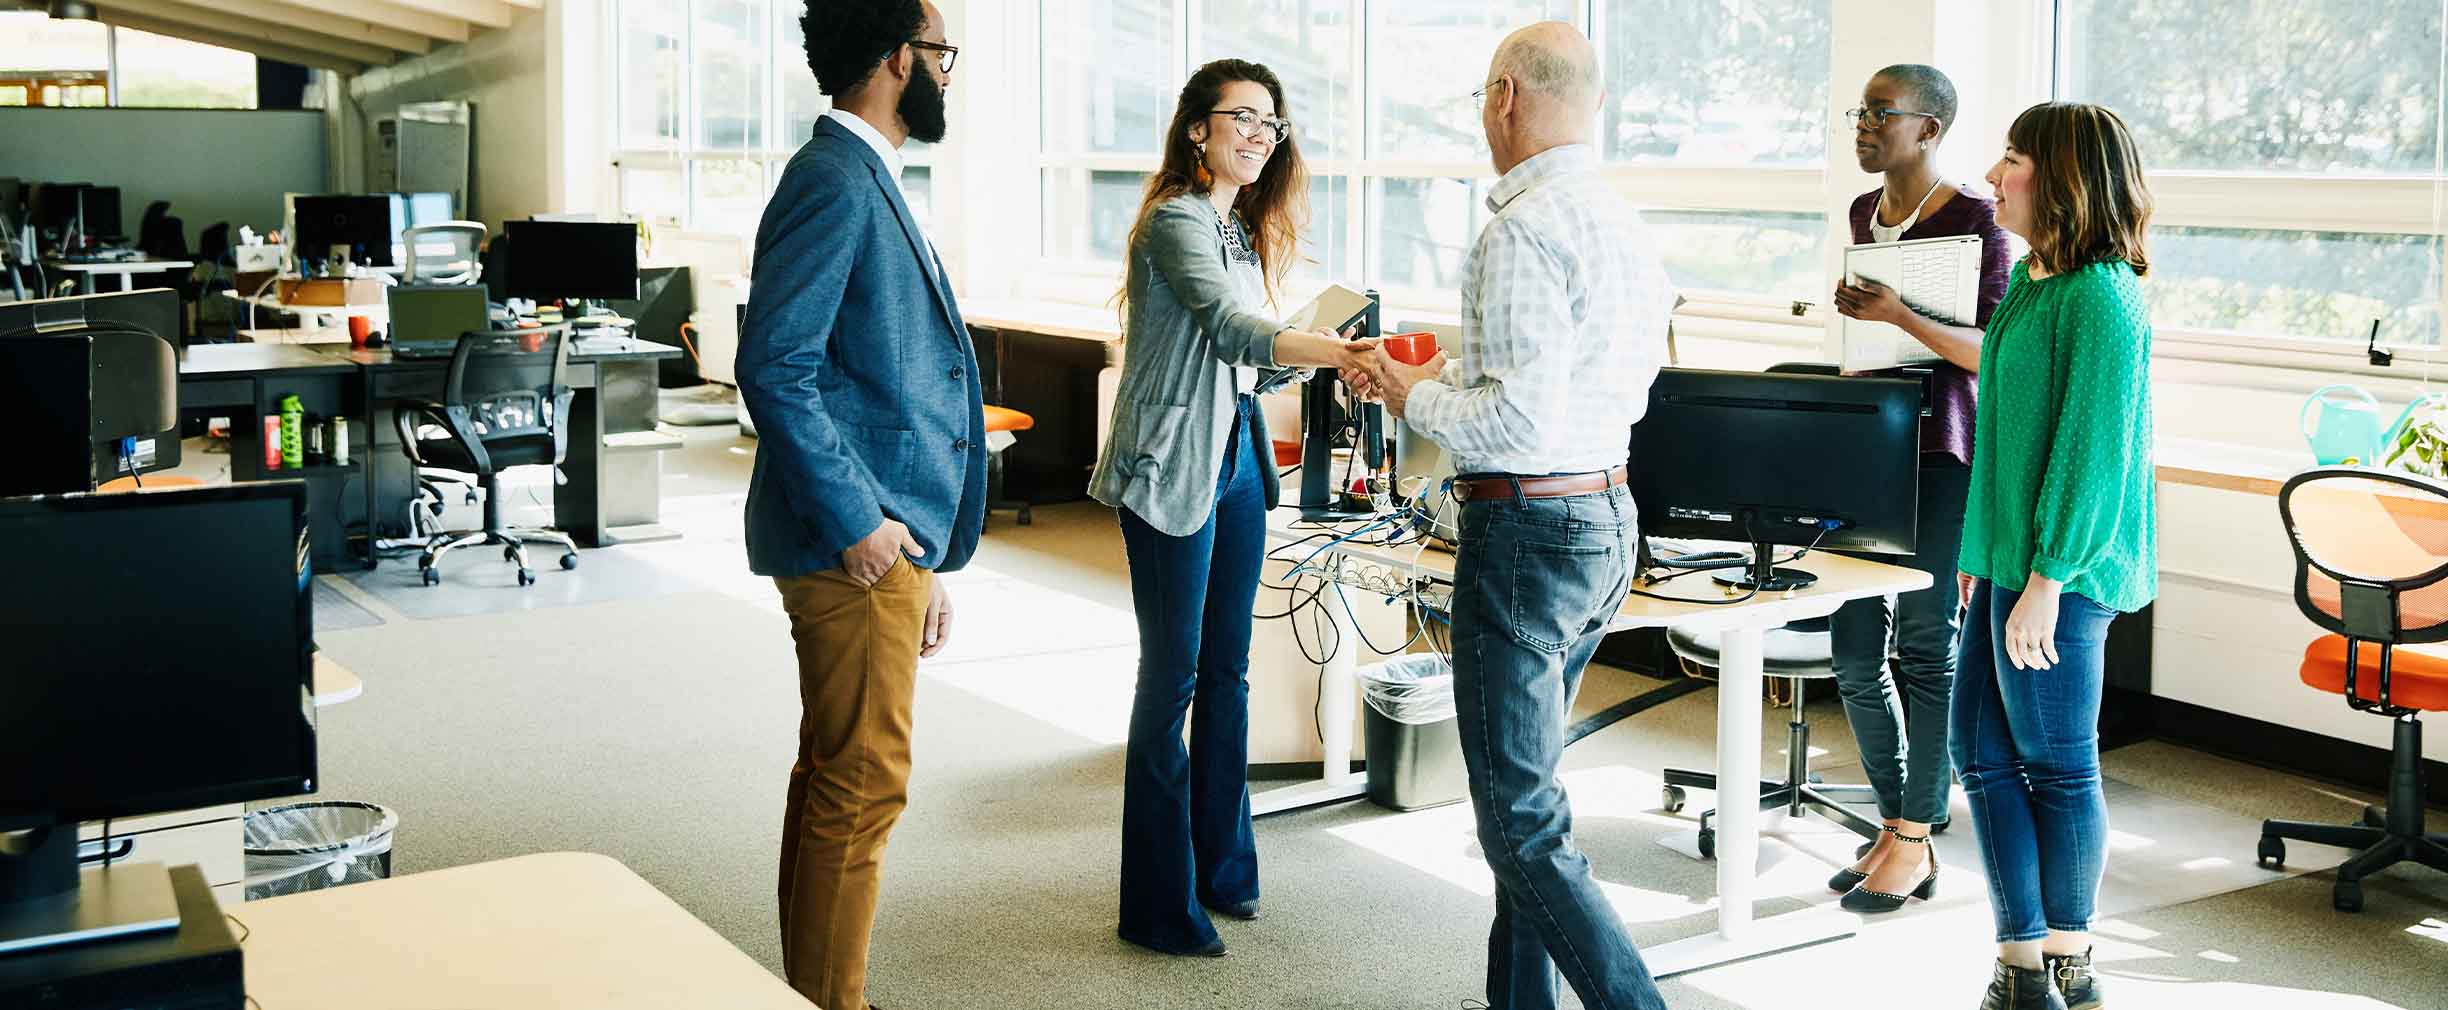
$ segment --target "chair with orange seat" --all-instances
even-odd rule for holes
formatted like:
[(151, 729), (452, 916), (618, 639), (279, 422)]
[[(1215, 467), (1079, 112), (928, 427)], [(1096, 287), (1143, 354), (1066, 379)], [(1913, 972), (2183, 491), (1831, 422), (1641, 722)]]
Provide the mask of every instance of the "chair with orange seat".
[(2367, 807), (2358, 825), (2265, 820), (2258, 855), (2264, 866), (2284, 864), (2285, 838), (2362, 850), (2338, 869), (2332, 904), (2342, 912), (2362, 909), (2361, 879), (2396, 863), (2414, 861), (2448, 871), (2448, 835), (2425, 833), (2421, 711), (2448, 711), (2448, 655), (2400, 649), (2401, 645), (2448, 641), (2448, 483), (2395, 472), (2343, 467), (2309, 470), (2287, 481), (2279, 495), (2279, 510), (2296, 555), (2295, 597), (2304, 615), (2329, 633), (2308, 645), (2299, 672), (2306, 685), (2343, 695), (2350, 708), (2387, 717), (2395, 723), (2390, 784), (2385, 807)]
[(96, 491), (100, 493), (110, 493), (149, 489), (203, 486), (206, 482), (200, 478), (171, 474), (158, 474), (150, 478), (141, 479), (131, 476), (118, 477), (97, 487)]
[[(1031, 429), (1034, 425), (1034, 418), (1027, 413), (987, 403), (984, 407), (984, 426), (987, 433), (990, 456), (988, 515), (997, 510), (1009, 509), (1015, 511), (1018, 525), (1027, 526), (1032, 524), (1031, 506), (1028, 502), (1001, 499), (1004, 483), (1003, 453), (1019, 432)], [(999, 440), (992, 437), (999, 433), (1005, 436)], [(1001, 447), (996, 446), (997, 441), (1004, 442)]]

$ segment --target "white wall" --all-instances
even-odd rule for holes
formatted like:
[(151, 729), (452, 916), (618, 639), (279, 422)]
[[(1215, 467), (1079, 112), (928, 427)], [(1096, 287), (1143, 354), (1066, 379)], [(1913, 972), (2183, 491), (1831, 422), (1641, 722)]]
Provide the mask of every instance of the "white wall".
[(312, 111), (263, 111), (99, 108), (89, 109), (0, 108), (0, 177), (36, 181), (85, 182), (121, 188), (124, 230), (134, 239), (146, 206), (153, 200), (169, 200), (171, 214), (183, 220), (191, 249), (204, 229), (218, 222), (230, 222), (234, 240), (237, 227), (251, 224), (259, 233), (280, 228), (284, 191), (317, 192), (325, 185), (326, 146), (320, 113)]

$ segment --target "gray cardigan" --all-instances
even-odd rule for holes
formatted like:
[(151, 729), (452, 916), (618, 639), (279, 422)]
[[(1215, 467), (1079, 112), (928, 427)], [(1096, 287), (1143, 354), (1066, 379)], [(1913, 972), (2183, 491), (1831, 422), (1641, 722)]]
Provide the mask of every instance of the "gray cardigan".
[[(1170, 536), (1192, 536), (1205, 525), (1213, 508), (1228, 435), (1236, 412), (1233, 366), (1274, 368), (1274, 338), (1284, 325), (1260, 313), (1263, 285), (1256, 267), (1230, 261), (1219, 215), (1205, 195), (1185, 194), (1161, 203), (1129, 252), (1126, 285), (1128, 304), (1125, 355), (1108, 441), (1090, 480), (1090, 495), (1106, 505), (1129, 509), (1154, 528)], [(1246, 438), (1256, 448), (1268, 507), (1280, 502), (1280, 487), (1263, 418), (1253, 410)]]

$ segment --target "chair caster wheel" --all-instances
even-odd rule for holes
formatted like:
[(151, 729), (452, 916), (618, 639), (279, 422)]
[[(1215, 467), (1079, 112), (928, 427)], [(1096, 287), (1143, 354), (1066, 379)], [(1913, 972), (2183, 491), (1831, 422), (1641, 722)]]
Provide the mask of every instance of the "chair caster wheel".
[(2264, 868), (2274, 870), (2283, 869), (2285, 857), (2285, 847), (2283, 839), (2269, 835), (2263, 835), (2259, 841), (2257, 856), (2257, 864)]
[(562, 555), (559, 561), (559, 566), (564, 570), (574, 570), (578, 565), (578, 557), (574, 552)]
[(536, 581), (536, 574), (532, 569), (523, 567), (518, 570), (517, 576), (518, 584), (523, 587), (533, 585)]
[(1662, 788), (1661, 809), (1668, 813), (1678, 813), (1685, 807), (1687, 797), (1683, 787), (1672, 785), (1667, 785)]
[(2387, 824), (2387, 818), (2385, 809), (2377, 805), (2366, 805), (2362, 810), (2361, 823), (2367, 827), (2378, 828), (2385, 828)]
[(2339, 881), (2335, 886), (2333, 893), (2333, 905), (2339, 912), (2358, 913), (2363, 910), (2363, 896), (2359, 881)]
[(479, 503), (479, 495), (475, 490), (471, 489), (464, 495), (464, 504), (471, 505), (475, 505)]
[(1715, 859), (1715, 832), (1711, 829), (1703, 829), (1697, 835), (1697, 849), (1701, 858), (1711, 860)]
[(421, 579), (424, 586), (437, 586), (441, 580), (441, 575), (438, 569), (430, 567), (423, 567), (421, 574)]

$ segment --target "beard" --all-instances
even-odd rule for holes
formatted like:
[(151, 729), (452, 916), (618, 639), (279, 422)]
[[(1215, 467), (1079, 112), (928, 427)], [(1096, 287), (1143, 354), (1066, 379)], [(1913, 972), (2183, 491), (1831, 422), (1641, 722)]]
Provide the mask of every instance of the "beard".
[(945, 92), (933, 74), (922, 69), (913, 75), (898, 102), (896, 111), (913, 139), (929, 144), (940, 143), (947, 133), (947, 104)]

